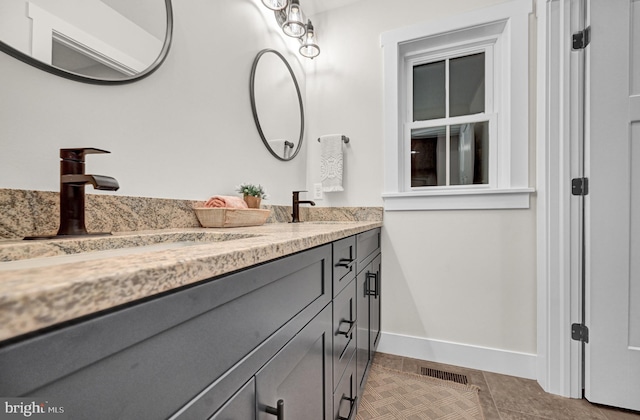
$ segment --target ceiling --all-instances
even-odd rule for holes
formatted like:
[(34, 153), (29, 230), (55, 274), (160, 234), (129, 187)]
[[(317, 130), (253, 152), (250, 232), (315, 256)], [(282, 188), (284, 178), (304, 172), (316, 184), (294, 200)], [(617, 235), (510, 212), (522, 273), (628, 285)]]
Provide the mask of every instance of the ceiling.
[(300, 0), (300, 3), (304, 12), (308, 16), (312, 16), (319, 13), (325, 12), (329, 10), (338, 8), (346, 6), (361, 0)]

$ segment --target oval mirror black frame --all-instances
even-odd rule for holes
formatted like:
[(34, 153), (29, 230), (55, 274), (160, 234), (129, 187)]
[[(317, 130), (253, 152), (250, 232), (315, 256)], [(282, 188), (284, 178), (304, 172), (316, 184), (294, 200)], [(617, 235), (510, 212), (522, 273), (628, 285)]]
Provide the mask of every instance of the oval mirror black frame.
[(156, 60), (145, 70), (133, 76), (110, 80), (111, 79), (100, 79), (75, 73), (56, 67), (50, 65), (35, 59), (1, 41), (0, 42), (0, 50), (17, 59), (49, 73), (65, 78), (77, 81), (91, 84), (108, 85), (118, 85), (125, 84), (140, 80), (155, 72), (159, 66), (163, 63), (166, 58), (171, 45), (173, 29), (173, 16), (171, 0), (165, 0), (166, 12), (166, 25), (165, 42)]
[[(284, 56), (276, 50), (270, 49), (264, 49), (259, 52), (254, 60), (251, 71), (250, 80), (250, 97), (253, 116), (255, 124), (262, 141), (269, 152), (277, 159), (283, 161), (287, 161), (291, 160), (297, 155), (301, 148), (303, 140), (304, 130), (304, 110), (301, 92), (295, 75), (290, 65)], [(296, 149), (289, 157), (285, 158), (279, 155), (271, 148), (260, 124), (257, 110), (255, 94), (255, 77), (258, 64), (261, 57), (268, 53), (272, 53), (279, 57), (282, 60), (289, 72), (293, 81), (297, 94), (300, 112), (300, 131)]]

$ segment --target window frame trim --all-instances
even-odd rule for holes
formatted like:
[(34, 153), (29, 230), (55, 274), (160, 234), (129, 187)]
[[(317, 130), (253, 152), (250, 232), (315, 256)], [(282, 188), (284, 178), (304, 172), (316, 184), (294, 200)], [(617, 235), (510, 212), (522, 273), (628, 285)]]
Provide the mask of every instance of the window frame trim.
[[(385, 210), (417, 210), (470, 208), (529, 208), (530, 196), (535, 190), (529, 186), (529, 37), (529, 16), (533, 10), (532, 0), (514, 0), (442, 19), (385, 32), (381, 37), (384, 61), (384, 191), (382, 195)], [(459, 188), (429, 191), (406, 191), (405, 153), (406, 149), (404, 118), (407, 114), (407, 100), (399, 94), (403, 84), (402, 72), (406, 71), (406, 60), (426, 53), (432, 36), (434, 40), (433, 50), (448, 50), (475, 43), (486, 43), (488, 39), (494, 38), (497, 46), (494, 50), (495, 67), (493, 77), (496, 83), (492, 90), (496, 100), (502, 104), (497, 121), (499, 136), (506, 136), (499, 143), (497, 154), (498, 164), (493, 166), (498, 171), (496, 183), (488, 188)], [(455, 35), (465, 31), (469, 33), (460, 37)], [(427, 48), (420, 48), (422, 42)], [(450, 37), (454, 42), (446, 42)]]

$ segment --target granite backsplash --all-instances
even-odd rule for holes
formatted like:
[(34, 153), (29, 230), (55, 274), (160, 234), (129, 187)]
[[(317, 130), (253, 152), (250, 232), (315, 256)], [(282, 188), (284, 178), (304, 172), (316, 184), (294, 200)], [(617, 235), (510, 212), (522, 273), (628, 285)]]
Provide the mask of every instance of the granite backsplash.
[[(94, 194), (86, 193), (86, 225), (89, 232), (124, 232), (146, 230), (201, 227), (193, 210), (201, 201)], [(56, 233), (59, 225), (59, 192), (9, 189), (0, 189), (0, 240), (18, 239), (27, 236), (51, 235)], [(383, 211), (382, 207), (312, 207), (304, 206), (300, 208), (301, 221), (382, 221)], [(271, 213), (267, 223), (288, 223), (291, 219), (291, 206), (269, 205), (262, 204), (262, 208), (270, 209)]]

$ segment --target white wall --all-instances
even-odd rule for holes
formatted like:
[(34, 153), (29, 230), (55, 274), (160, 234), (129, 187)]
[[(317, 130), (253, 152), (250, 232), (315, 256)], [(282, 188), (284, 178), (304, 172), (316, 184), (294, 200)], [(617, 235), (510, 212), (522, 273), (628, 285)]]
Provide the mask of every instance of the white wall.
[(273, 158), (263, 146), (254, 124), (249, 99), (249, 75), (254, 56), (263, 48), (274, 48), (285, 54), (297, 75), (302, 89), (305, 83), (300, 57), (277, 30), (273, 16), (259, 1), (247, 0), (229, 2), (192, 0), (173, 2), (175, 23), (173, 42), (167, 61), (153, 74), (144, 80), (123, 86), (96, 86), (63, 79), (27, 65), (1, 52), (0, 54), (0, 187), (55, 191), (59, 189), (59, 149), (65, 147), (97, 147), (112, 151), (111, 155), (92, 155), (87, 158), (87, 173), (109, 175), (117, 178), (122, 188), (114, 194), (166, 198), (203, 199), (213, 194), (234, 193), (234, 187), (244, 181), (264, 184), (271, 198), (266, 204), (289, 204), (292, 190), (305, 188), (305, 158), (284, 163)]
[[(434, 357), (432, 347), (441, 342), (462, 344), (463, 348), (494, 348), (498, 354), (524, 354), (528, 369), (516, 373), (533, 377), (533, 356), (536, 352), (536, 296), (535, 199), (528, 210), (385, 212), (383, 235), (383, 331), (389, 334), (383, 340), (384, 347), (413, 356)], [(314, 139), (324, 133), (344, 133), (352, 139), (345, 149), (345, 192), (326, 193), (322, 205), (382, 205), (383, 161), (383, 79), (380, 33), (420, 22), (432, 21), (458, 13), (503, 2), (499, 0), (459, 0), (454, 2), (433, 0), (363, 0), (350, 6), (314, 16), (313, 21), (318, 33), (322, 54), (307, 67), (307, 104), (310, 115), (308, 136), (314, 141), (309, 142), (308, 189), (319, 180), (319, 145)], [(474, 358), (477, 352), (463, 351), (456, 361), (443, 355), (443, 361), (514, 373), (509, 366), (489, 366)], [(389, 342), (408, 335), (416, 347), (412, 349)], [(529, 136), (532, 145), (535, 137), (533, 131)]]

